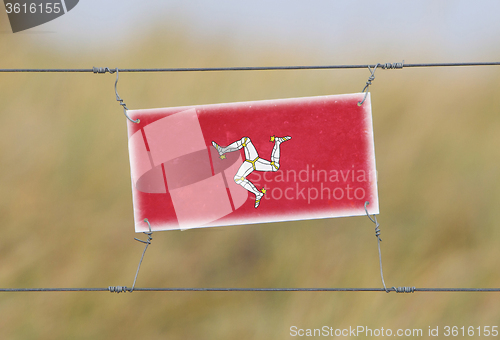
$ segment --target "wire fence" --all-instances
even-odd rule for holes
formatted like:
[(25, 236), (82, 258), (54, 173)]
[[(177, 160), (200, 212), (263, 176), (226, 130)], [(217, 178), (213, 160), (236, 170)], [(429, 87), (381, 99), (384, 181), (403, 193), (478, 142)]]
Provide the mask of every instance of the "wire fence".
[(106, 67), (102, 68), (98, 67), (78, 69), (52, 69), (48, 68), (32, 69), (0, 69), (0, 72), (9, 72), (13, 73), (17, 72), (22, 73), (24, 72), (33, 73), (113, 73), (117, 70), (120, 72), (203, 72), (226, 71), (257, 71), (280, 70), (314, 70), (337, 69), (362, 69), (378, 67), (384, 69), (418, 68), (427, 67), (456, 67), (479, 66), (499, 66), (500, 62), (470, 62), (448, 63), (411, 63), (407, 64), (403, 62), (395, 63), (358, 64), (352, 65), (320, 65), (298, 66), (267, 66), (245, 67), (206, 67), (202, 68), (198, 67), (187, 68), (108, 68)]
[(115, 293), (136, 292), (384, 292), (388, 293), (392, 292), (401, 293), (430, 292), (500, 292), (500, 288), (427, 288), (405, 287), (392, 287), (387, 289), (381, 288), (136, 288), (131, 289), (125, 286), (111, 286), (106, 288), (0, 288), (0, 292), (111, 292)]
[[(381, 276), (384, 288), (139, 288), (135, 287), (138, 273), (146, 250), (151, 240), (151, 229), (146, 241), (137, 240), (146, 243), (136, 274), (133, 286), (129, 288), (125, 286), (110, 286), (106, 288), (0, 288), (0, 292), (97, 292), (127, 293), (140, 292), (383, 292), (388, 293), (392, 292), (399, 293), (432, 292), (500, 292), (500, 288), (445, 288), (385, 287), (382, 270), (382, 264), (379, 239), (379, 255)], [(95, 67), (88, 69), (0, 69), (0, 73), (92, 73), (97, 74), (127, 72), (205, 72), (228, 71), (259, 71), (282, 70), (315, 70), (338, 69), (369, 69), (374, 79), (374, 72), (376, 68), (387, 69), (420, 68), (427, 67), (459, 67), (482, 66), (500, 66), (500, 62), (472, 62), (450, 63), (419, 63), (407, 64), (403, 63), (387, 63), (348, 65), (321, 65), (299, 66), (227, 67), (183, 68), (121, 68)], [(376, 235), (378, 239), (380, 232), (378, 223), (368, 215), (369, 219), (376, 224)], [(373, 79), (369, 79), (363, 93), (367, 88)]]

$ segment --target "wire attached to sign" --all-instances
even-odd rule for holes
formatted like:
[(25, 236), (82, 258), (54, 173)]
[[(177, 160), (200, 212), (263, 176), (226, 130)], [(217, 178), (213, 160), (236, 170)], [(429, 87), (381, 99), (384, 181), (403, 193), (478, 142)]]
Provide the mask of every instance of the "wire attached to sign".
[(117, 85), (119, 78), (119, 71), (117, 67), (115, 70), (116, 74), (116, 78), (115, 85), (114, 84), (115, 89), (116, 99), (123, 108), (124, 112), (124, 114), (128, 120), (134, 123), (139, 123), (140, 121), (140, 119), (134, 120), (129, 117), (127, 113), (128, 108), (119, 95), (117, 91)]
[(414, 287), (395, 287), (387, 288), (384, 280), (382, 264), (382, 260), (380, 242), (382, 241), (380, 237), (381, 232), (380, 230), (380, 226), (377, 220), (376, 215), (373, 215), (373, 219), (369, 214), (367, 210), (367, 205), (369, 205), (369, 201), (366, 201), (364, 205), (365, 212), (368, 217), (375, 225), (375, 235), (377, 238), (378, 244), (379, 260), (381, 280), (382, 280), (383, 286), (386, 293), (393, 291), (397, 293), (414, 293), (416, 288)]
[(134, 238), (135, 240), (140, 242), (146, 244), (139, 263), (136, 272), (132, 287), (129, 289), (128, 287), (124, 286), (109, 286), (108, 288), (109, 292), (120, 293), (124, 292), (128, 292), (132, 293), (134, 290), (139, 272), (142, 263), (144, 258), (144, 256), (148, 247), (151, 243), (152, 239), (152, 234), (151, 225), (148, 219), (147, 218), (143, 220), (148, 224), (149, 232), (142, 232), (149, 237), (146, 241), (136, 238)]
[(403, 62), (399, 63), (394, 63), (376, 64), (372, 69), (370, 65), (367, 65), (368, 68), (371, 74), (367, 81), (365, 86), (362, 91), (362, 93), (366, 93), (362, 101), (358, 102), (358, 106), (361, 106), (365, 101), (367, 97), (368, 91), (369, 86), (373, 83), (372, 82), (375, 78), (375, 72), (378, 66), (379, 67), (383, 69), (402, 69), (404, 66), (404, 59)]
[[(372, 82), (375, 78), (375, 72), (379, 64), (376, 64), (372, 71), (369, 65), (368, 68), (371, 73), (371, 74), (366, 83), (362, 91), (362, 93), (365, 93), (363, 100), (360, 102), (358, 102), (358, 106), (361, 106), (365, 101), (367, 97), (368, 92), (368, 88), (372, 83)], [(365, 206), (366, 208), (366, 203)]]
[(114, 87), (115, 91), (116, 99), (123, 108), (124, 112), (124, 114), (128, 120), (134, 123), (139, 123), (141, 119), (134, 120), (129, 117), (127, 113), (128, 108), (127, 107), (123, 100), (119, 95), (117, 91), (117, 85), (119, 78), (119, 68), (111, 69), (107, 67), (103, 68), (93, 67), (93, 73), (98, 73), (103, 74), (108, 72), (111, 74), (116, 73), (116, 78)]
[(375, 215), (373, 215), (373, 219), (368, 212), (367, 207), (370, 204), (368, 200), (364, 203), (364, 207), (366, 214), (371, 221), (376, 225), (375, 228), (375, 236), (377, 237), (378, 245), (379, 258), (380, 272), (381, 278), (383, 285), (384, 289), (388, 294), (390, 290), (387, 289), (385, 283), (383, 273), (382, 264), (382, 260), (380, 244), (381, 240), (380, 236), (381, 230), (380, 232), (379, 224), (377, 220)]
[[(368, 217), (375, 225), (375, 235), (378, 241), (380, 271), (383, 288), (257, 288), (135, 288), (137, 277), (146, 251), (152, 239), (151, 225), (147, 219), (143, 220), (148, 224), (149, 232), (144, 232), (148, 237), (147, 241), (135, 239), (146, 244), (136, 272), (133, 284), (130, 289), (125, 286), (110, 286), (106, 288), (0, 288), (0, 292), (56, 292), (95, 291), (124, 292), (143, 291), (232, 291), (236, 292), (249, 291), (255, 292), (260, 291), (282, 291), (286, 292), (295, 291), (348, 291), (353, 292), (358, 291), (387, 292), (405, 293), (424, 292), (500, 292), (500, 288), (444, 288), (386, 287), (383, 275), (381, 251), (380, 244), (381, 240), (379, 224), (375, 215), (371, 217), (367, 210), (369, 202), (365, 202), (364, 208)], [(174, 68), (152, 69), (121, 69), (122, 72), (164, 72), (209, 71), (247, 71), (280, 70), (323, 69), (341, 69), (368, 68), (371, 74), (362, 92), (365, 93), (364, 99), (357, 105), (362, 105), (366, 100), (368, 89), (375, 77), (376, 68), (389, 69), (401, 69), (405, 67), (430, 67), (465, 66), (500, 66), (500, 62), (482, 63), (445, 63), (423, 64), (412, 64), (404, 65), (404, 61), (400, 63), (391, 63), (368, 65), (341, 65), (319, 66), (287, 66), (265, 67), (236, 67), (214, 68)], [(101, 68), (94, 67), (90, 69), (0, 69), (1, 72), (91, 72), (95, 74), (116, 73), (115, 89), (116, 99), (123, 108), (125, 116), (132, 122), (139, 123), (140, 119), (132, 120), (127, 114), (127, 108), (117, 91), (117, 84), (119, 77), (119, 69)]]

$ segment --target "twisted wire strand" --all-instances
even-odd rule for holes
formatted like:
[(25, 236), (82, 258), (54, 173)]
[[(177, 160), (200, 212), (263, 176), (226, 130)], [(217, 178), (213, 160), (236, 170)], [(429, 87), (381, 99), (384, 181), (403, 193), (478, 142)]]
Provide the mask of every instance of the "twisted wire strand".
[[(365, 101), (367, 97), (368, 93), (368, 89), (372, 82), (375, 78), (375, 72), (379, 64), (377, 64), (373, 69), (368, 66), (368, 68), (371, 73), (371, 74), (367, 81), (365, 86), (362, 91), (362, 93), (365, 93), (363, 100), (360, 102), (358, 102), (358, 106), (361, 106)], [(392, 64), (390, 64), (391, 66), (392, 68)]]
[(415, 289), (415, 287), (392, 287), (393, 290), (397, 293), (414, 293)]
[[(382, 259), (380, 243), (382, 240), (380, 237), (381, 232), (380, 230), (380, 226), (377, 220), (375, 215), (373, 215), (373, 219), (368, 212), (367, 207), (370, 203), (367, 200), (364, 205), (364, 207), (366, 214), (371, 221), (375, 224), (375, 235), (377, 238), (378, 245), (379, 261), (380, 273), (383, 286), (385, 291), (388, 293), (392, 290), (388, 289), (387, 289), (384, 278), (383, 274)], [(392, 287), (394, 291), (398, 292), (396, 288)]]
[(149, 221), (147, 218), (143, 220), (148, 224), (149, 232), (142, 232), (149, 237), (146, 241), (141, 240), (137, 238), (134, 238), (135, 240), (145, 244), (145, 248), (144, 249), (139, 263), (136, 272), (132, 287), (129, 291), (133, 292), (135, 287), (140, 268), (145, 254), (148, 247), (151, 243), (152, 239), (152, 235), (151, 226)]
[[(119, 95), (117, 91), (117, 85), (119, 78), (119, 70), (117, 67), (115, 70), (111, 70), (108, 68), (98, 68), (94, 67), (94, 73), (101, 73), (105, 73), (106, 71), (112, 74), (112, 73), (116, 72), (116, 78), (114, 87), (115, 89), (116, 99), (123, 108), (124, 112), (124, 114), (128, 120), (134, 123), (139, 123), (141, 119), (134, 120), (129, 117), (127, 113), (128, 108), (127, 107), (123, 100)], [(97, 72), (96, 71), (97, 68)]]
[(380, 67), (383, 69), (401, 69), (405, 66), (408, 66), (404, 64), (404, 60), (400, 63), (398, 62), (394, 63), (390, 64), (392, 63), (378, 64), (379, 68)]

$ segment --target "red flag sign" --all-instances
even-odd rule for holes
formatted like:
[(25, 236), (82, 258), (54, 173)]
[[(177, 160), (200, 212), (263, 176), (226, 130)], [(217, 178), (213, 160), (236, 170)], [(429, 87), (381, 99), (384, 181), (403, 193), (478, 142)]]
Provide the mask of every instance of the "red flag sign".
[(140, 123), (128, 123), (135, 229), (138, 233), (148, 229), (143, 220), (148, 217), (153, 230), (166, 230), (322, 218), (363, 215), (365, 202), (370, 201), (368, 209), (371, 214), (378, 214), (378, 200), (370, 97), (359, 107), (364, 94), (351, 94), (316, 97), (129, 111), (131, 119), (140, 119)]

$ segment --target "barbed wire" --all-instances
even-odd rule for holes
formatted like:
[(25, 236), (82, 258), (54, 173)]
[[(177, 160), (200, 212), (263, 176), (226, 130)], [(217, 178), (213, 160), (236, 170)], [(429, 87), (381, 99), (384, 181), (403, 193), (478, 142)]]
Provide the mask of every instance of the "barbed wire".
[[(387, 292), (405, 293), (426, 292), (500, 292), (500, 288), (427, 288), (405, 287), (397, 287), (387, 288), (388, 291), (384, 288), (142, 288), (134, 287), (133, 292)], [(111, 286), (106, 288), (0, 288), (0, 292), (113, 292), (117, 293), (133, 291), (125, 286)]]
[[(138, 273), (147, 248), (151, 240), (151, 230), (149, 228), (148, 241), (136, 240), (146, 243), (134, 280), (132, 288), (124, 286), (110, 286), (106, 288), (0, 288), (0, 292), (104, 292), (121, 293), (138, 291), (147, 292), (387, 292), (405, 293), (426, 292), (500, 292), (500, 288), (432, 288), (398, 287), (386, 288), (383, 276), (380, 248), (380, 232), (378, 222), (372, 219), (367, 212), (368, 217), (376, 224), (376, 234), (378, 241), (381, 278), (384, 288), (139, 288), (135, 287)], [(226, 71), (252, 71), (285, 70), (356, 69), (368, 69), (373, 73), (363, 90), (364, 93), (374, 78), (374, 72), (376, 68), (387, 69), (418, 68), (423, 67), (456, 67), (479, 66), (500, 66), (500, 62), (472, 62), (450, 63), (421, 63), (407, 64), (403, 63), (387, 63), (348, 65), (326, 65), (292, 66), (234, 67), (177, 68), (130, 68), (126, 69), (102, 67), (94, 67), (90, 69), (0, 69), (0, 73), (92, 73), (97, 74), (125, 72), (203, 72)], [(117, 95), (117, 100), (122, 99)]]
[(118, 68), (98, 67), (79, 69), (52, 69), (48, 68), (30, 69), (0, 69), (0, 72), (19, 72), (48, 73), (52, 72), (57, 73), (113, 73), (117, 70), (120, 72), (202, 72), (225, 71), (256, 71), (279, 70), (312, 70), (335, 69), (362, 69), (378, 67), (384, 69), (421, 68), (422, 67), (450, 67), (473, 66), (500, 66), (500, 62), (468, 62), (446, 63), (409, 63), (409, 64), (397, 62), (397, 63), (356, 64), (354, 65), (319, 65), (297, 66), (267, 66), (245, 67), (196, 67), (174, 68)]

